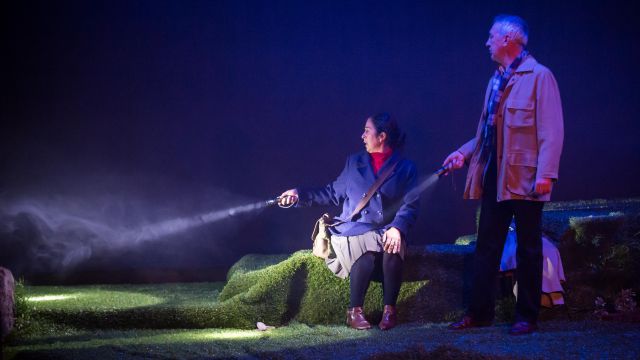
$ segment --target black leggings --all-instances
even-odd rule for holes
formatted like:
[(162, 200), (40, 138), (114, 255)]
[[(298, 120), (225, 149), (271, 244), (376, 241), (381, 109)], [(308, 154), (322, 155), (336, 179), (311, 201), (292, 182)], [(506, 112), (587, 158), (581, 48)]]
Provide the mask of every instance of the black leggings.
[(350, 274), (350, 307), (363, 307), (365, 295), (371, 280), (382, 281), (384, 304), (395, 306), (399, 292), (402, 280), (402, 269), (403, 261), (399, 254), (391, 254), (384, 252), (365, 252), (353, 265)]

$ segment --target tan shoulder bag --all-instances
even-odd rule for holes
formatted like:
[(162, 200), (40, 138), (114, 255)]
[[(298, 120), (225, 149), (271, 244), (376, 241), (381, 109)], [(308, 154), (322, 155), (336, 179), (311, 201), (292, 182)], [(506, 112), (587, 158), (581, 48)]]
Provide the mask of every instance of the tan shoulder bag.
[(331, 245), (331, 233), (329, 228), (342, 224), (350, 220), (364, 208), (373, 195), (394, 170), (398, 162), (396, 162), (391, 166), (382, 174), (378, 177), (376, 181), (367, 192), (365, 196), (360, 201), (354, 211), (349, 215), (348, 220), (339, 220), (334, 222), (334, 217), (327, 213), (323, 214), (316, 222), (311, 237), (313, 244), (312, 253), (320, 258), (327, 259), (334, 251)]

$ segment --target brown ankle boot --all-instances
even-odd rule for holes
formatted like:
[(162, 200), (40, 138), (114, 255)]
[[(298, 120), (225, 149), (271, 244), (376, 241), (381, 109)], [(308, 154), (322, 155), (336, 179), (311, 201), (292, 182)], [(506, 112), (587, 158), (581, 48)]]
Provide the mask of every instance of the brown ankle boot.
[(366, 320), (364, 316), (362, 307), (354, 307), (348, 309), (347, 314), (347, 325), (354, 329), (360, 330), (369, 329), (371, 328), (371, 324)]
[(396, 307), (392, 305), (385, 305), (384, 308), (382, 319), (379, 324), (379, 328), (382, 330), (387, 330), (392, 328), (396, 326), (397, 322), (396, 309)]

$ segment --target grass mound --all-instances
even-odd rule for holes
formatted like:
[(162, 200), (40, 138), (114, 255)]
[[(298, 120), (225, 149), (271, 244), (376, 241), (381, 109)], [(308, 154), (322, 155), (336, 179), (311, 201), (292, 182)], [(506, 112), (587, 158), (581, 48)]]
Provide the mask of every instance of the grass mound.
[(548, 234), (557, 239), (561, 238), (564, 234), (572, 230), (574, 226), (571, 219), (586, 218), (594, 218), (607, 217), (612, 215), (619, 216), (629, 216), (635, 214), (640, 214), (640, 198), (628, 198), (630, 199), (608, 200), (602, 199), (559, 202), (550, 202), (545, 204), (543, 214), (543, 220), (542, 227)]
[(272, 255), (256, 254), (247, 254), (237, 261), (227, 272), (227, 281), (235, 275), (242, 274), (253, 271), (260, 270), (286, 260), (290, 256), (287, 254), (276, 254)]
[[(635, 213), (611, 212), (607, 214), (573, 217), (569, 219), (569, 229), (562, 236), (558, 245), (565, 267), (565, 274), (568, 281), (565, 289), (573, 307), (590, 311), (594, 310), (596, 297), (602, 297), (611, 307), (620, 292), (624, 289), (630, 289), (637, 294), (640, 292), (640, 211)], [(617, 311), (614, 307), (608, 311)]]
[[(248, 327), (255, 326), (256, 321), (277, 325), (294, 320), (310, 324), (333, 324), (343, 322), (345, 312), (349, 299), (349, 281), (338, 278), (327, 269), (323, 261), (305, 250), (295, 253), (286, 260), (274, 265), (250, 272), (234, 272), (219, 297), (220, 305), (227, 310), (229, 324), (238, 327)], [(373, 319), (380, 316), (382, 305), (382, 289), (379, 283), (372, 283), (365, 299), (365, 308)], [(403, 282), (398, 303), (402, 306), (410, 304), (419, 290), (430, 282), (426, 280)]]

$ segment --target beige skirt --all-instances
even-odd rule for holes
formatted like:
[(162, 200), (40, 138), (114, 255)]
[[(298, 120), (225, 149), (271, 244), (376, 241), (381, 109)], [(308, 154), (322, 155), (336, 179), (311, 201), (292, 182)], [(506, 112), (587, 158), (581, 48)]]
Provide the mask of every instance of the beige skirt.
[[(349, 276), (352, 266), (365, 252), (383, 252), (382, 234), (382, 230), (373, 230), (360, 235), (350, 236), (345, 236), (331, 235), (331, 244), (335, 254), (324, 260), (328, 268), (337, 276), (344, 279)], [(402, 241), (399, 255), (404, 260), (406, 248), (405, 241)]]

